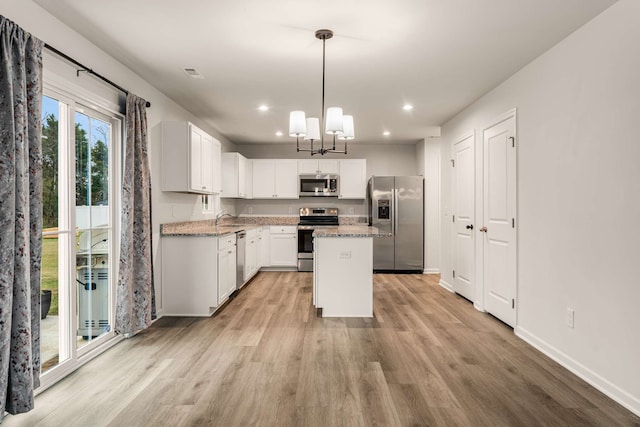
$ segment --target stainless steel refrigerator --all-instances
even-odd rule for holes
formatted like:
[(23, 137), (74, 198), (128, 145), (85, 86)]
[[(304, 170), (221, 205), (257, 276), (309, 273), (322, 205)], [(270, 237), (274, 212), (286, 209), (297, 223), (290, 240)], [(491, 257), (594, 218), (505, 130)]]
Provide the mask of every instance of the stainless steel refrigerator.
[(424, 179), (420, 176), (372, 176), (369, 181), (368, 188), (368, 202), (369, 224), (383, 231), (392, 233), (392, 237), (373, 238), (373, 265), (374, 271), (423, 272), (424, 234)]

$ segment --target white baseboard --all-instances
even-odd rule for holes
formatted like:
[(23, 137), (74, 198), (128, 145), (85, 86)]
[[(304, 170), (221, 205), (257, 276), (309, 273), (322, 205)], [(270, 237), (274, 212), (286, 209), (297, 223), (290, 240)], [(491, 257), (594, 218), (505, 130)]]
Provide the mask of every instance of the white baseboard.
[(482, 305), (477, 302), (474, 302), (473, 304), (475, 309), (481, 312), (486, 312), (486, 311)]
[(262, 266), (259, 271), (276, 271), (280, 272), (289, 271), (296, 271), (297, 273), (297, 266), (295, 267), (273, 267), (267, 266), (269, 267)]
[(443, 279), (441, 278), (439, 285), (444, 288), (448, 291), (453, 293), (454, 291), (453, 286), (451, 285)]
[(440, 270), (437, 268), (428, 268), (423, 271), (424, 274), (440, 274)]
[(534, 347), (603, 393), (635, 414), (640, 416), (640, 398), (632, 395), (609, 381), (551, 345), (521, 327), (517, 326), (514, 331), (516, 335)]

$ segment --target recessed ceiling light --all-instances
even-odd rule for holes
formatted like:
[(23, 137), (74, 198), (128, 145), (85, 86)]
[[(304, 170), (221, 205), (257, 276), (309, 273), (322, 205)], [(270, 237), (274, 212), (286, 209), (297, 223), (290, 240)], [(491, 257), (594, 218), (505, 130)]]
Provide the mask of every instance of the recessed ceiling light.
[(278, 131), (274, 134), (279, 137), (283, 136), (283, 132), (279, 131)]
[(258, 110), (263, 111), (268, 111), (269, 109), (270, 108), (266, 105), (260, 105), (258, 108)]
[(388, 131), (384, 131), (383, 134), (385, 136), (389, 136), (390, 134), (390, 132)]
[(204, 76), (198, 72), (195, 68), (184, 68), (183, 70), (188, 77), (195, 79), (204, 79)]
[(405, 104), (403, 107), (403, 110), (407, 111), (411, 111), (413, 108), (413, 106), (409, 104)]

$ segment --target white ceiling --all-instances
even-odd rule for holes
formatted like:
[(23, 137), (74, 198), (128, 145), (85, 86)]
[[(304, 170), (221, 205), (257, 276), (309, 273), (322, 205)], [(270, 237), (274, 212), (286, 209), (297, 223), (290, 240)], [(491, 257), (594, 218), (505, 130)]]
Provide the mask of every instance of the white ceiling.
[[(354, 116), (357, 142), (414, 142), (432, 134), (437, 127), (612, 4), (613, 0), (309, 0), (33, 0), (51, 13), (126, 65), (196, 116), (204, 119), (232, 141), (239, 143), (288, 142), (288, 113), (299, 108), (314, 116), (319, 115), (321, 102), (321, 62), (322, 42), (313, 37), (316, 29), (325, 28), (333, 30), (336, 36), (327, 42), (326, 105), (342, 106), (346, 113)], [(182, 68), (195, 68), (206, 78), (198, 80), (188, 78)], [(401, 108), (406, 102), (414, 105), (413, 111), (407, 113)], [(262, 103), (271, 109), (265, 113), (256, 109)], [(282, 131), (285, 136), (275, 137), (275, 131)], [(387, 137), (381, 135), (386, 129), (392, 134)]]

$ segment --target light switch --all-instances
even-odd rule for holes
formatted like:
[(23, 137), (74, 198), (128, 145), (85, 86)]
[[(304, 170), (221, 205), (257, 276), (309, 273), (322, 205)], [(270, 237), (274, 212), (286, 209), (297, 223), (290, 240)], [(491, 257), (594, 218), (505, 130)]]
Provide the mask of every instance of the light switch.
[(350, 259), (351, 257), (351, 251), (345, 250), (339, 252), (339, 259)]

